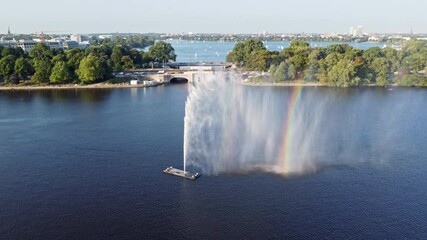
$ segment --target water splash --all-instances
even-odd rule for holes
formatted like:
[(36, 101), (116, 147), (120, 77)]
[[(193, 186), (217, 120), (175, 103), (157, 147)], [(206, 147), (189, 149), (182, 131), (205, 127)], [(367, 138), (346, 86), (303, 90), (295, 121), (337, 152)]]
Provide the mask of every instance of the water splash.
[(184, 139), (184, 171), (188, 164), (200, 169), (206, 174), (218, 174), (228, 172), (237, 172), (258, 170), (269, 171), (281, 174), (290, 174), (301, 173), (315, 169), (311, 161), (310, 147), (315, 146), (313, 136), (317, 131), (317, 124), (307, 124), (306, 120), (322, 113), (315, 113), (302, 105), (299, 100), (302, 96), (301, 87), (289, 88), (288, 94), (278, 96), (273, 88), (268, 89), (245, 86), (238, 82), (235, 74), (219, 72), (212, 75), (204, 76), (190, 85), (188, 98), (186, 103)]
[[(285, 175), (302, 174), (315, 171), (326, 166), (344, 165), (349, 166), (370, 161), (385, 161), (390, 142), (396, 138), (395, 121), (391, 121), (390, 113), (398, 111), (395, 107), (377, 109), (370, 107), (369, 99), (378, 95), (373, 91), (365, 91), (353, 89), (325, 89), (294, 87), (254, 87), (243, 85), (235, 79), (240, 77), (231, 73), (219, 72), (212, 75), (196, 77), (197, 81), (191, 84), (185, 110), (184, 153), (184, 169), (189, 166), (199, 169), (206, 174), (214, 174), (255, 171), (265, 171)], [(366, 119), (364, 114), (369, 114), (371, 120)]]

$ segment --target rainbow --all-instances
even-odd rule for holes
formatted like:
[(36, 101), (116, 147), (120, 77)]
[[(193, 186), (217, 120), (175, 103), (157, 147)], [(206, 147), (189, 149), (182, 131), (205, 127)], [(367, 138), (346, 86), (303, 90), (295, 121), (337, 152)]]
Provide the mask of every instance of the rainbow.
[(293, 86), (291, 96), (288, 105), (287, 112), (285, 116), (286, 119), (285, 124), (286, 124), (283, 129), (282, 136), (283, 141), (282, 142), (281, 149), (278, 161), (280, 167), (280, 171), (285, 174), (291, 172), (290, 165), (289, 166), (290, 159), (292, 152), (292, 137), (293, 139), (292, 126), (294, 125), (295, 115), (298, 106), (301, 98), (302, 86)]

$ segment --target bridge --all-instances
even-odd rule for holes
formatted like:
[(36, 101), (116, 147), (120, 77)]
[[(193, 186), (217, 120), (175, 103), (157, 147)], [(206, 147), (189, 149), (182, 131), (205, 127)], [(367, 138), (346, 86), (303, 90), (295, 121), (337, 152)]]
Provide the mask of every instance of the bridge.
[(199, 69), (203, 68), (206, 69), (223, 68), (223, 69), (227, 68), (231, 68), (233, 65), (233, 63), (225, 62), (173, 62), (169, 63), (165, 63), (165, 66), (167, 66), (171, 68), (179, 69), (183, 67), (187, 68), (191, 68), (194, 67)]
[(169, 68), (156, 68), (140, 70), (130, 70), (129, 73), (135, 73), (142, 72), (146, 74), (151, 79), (161, 83), (191, 82), (204, 77), (211, 76), (215, 70), (222, 70), (232, 68), (234, 67), (232, 63), (216, 62), (174, 62), (172, 63), (164, 63)]
[(201, 71), (189, 70), (185, 71), (181, 70), (177, 71), (173, 71), (169, 70), (164, 73), (155, 74), (150, 76), (151, 79), (157, 81), (161, 83), (177, 83), (190, 82), (190, 83), (195, 81), (198, 79), (202, 79), (208, 76), (214, 75), (214, 71)]

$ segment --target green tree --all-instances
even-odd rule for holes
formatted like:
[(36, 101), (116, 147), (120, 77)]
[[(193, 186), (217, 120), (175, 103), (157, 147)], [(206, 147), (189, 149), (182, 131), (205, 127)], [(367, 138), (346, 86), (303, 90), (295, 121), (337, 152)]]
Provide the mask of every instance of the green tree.
[(20, 48), (12, 48), (8, 47), (6, 48), (2, 48), (1, 53), (2, 57), (5, 57), (11, 55), (15, 57), (15, 59), (22, 57), (25, 55), (24, 51)]
[(326, 47), (326, 54), (329, 55), (333, 53), (340, 54), (344, 54), (346, 52), (346, 48), (347, 48), (346, 44), (333, 44)]
[(268, 60), (269, 54), (267, 50), (261, 50), (253, 52), (252, 53), (248, 59), (246, 65), (247, 69), (250, 70), (267, 71), (268, 67)]
[(142, 62), (142, 64), (147, 64), (154, 61), (154, 60), (150, 54), (149, 52), (141, 52)]
[(136, 67), (137, 64), (138, 66), (142, 65), (142, 56), (140, 51), (139, 53), (139, 51), (135, 49), (131, 49), (129, 53), (130, 58), (132, 59), (133, 63)]
[(22, 57), (16, 60), (14, 70), (17, 75), (22, 79), (25, 79), (35, 71), (29, 62), (28, 59), (23, 58), (25, 57)]
[(318, 75), (320, 71), (321, 67), (321, 62), (324, 61), (325, 56), (325, 52), (323, 48), (314, 48), (310, 53), (307, 58), (307, 68), (303, 73), (303, 80), (307, 82), (317, 82), (318, 80)]
[(308, 57), (310, 53), (310, 44), (304, 41), (292, 41), (289, 48), (288, 49), (288, 57), (293, 66), (291, 68), (295, 68), (295, 72), (298, 72), (303, 70), (308, 62)]
[(89, 56), (91, 54), (101, 59), (104, 58), (109, 58), (112, 54), (112, 48), (108, 46), (104, 45), (100, 45), (102, 46), (92, 46), (86, 49), (85, 50), (85, 56)]
[(52, 65), (55, 66), (57, 62), (65, 61), (63, 62), (67, 61), (66, 56), (64, 53), (63, 53), (53, 56), (52, 60), (50, 61), (52, 61)]
[(427, 59), (427, 52), (426, 54), (420, 53), (416, 53), (409, 55), (403, 59), (403, 65), (405, 66), (412, 71), (416, 71), (417, 72), (422, 70), (426, 67)]
[(383, 53), (379, 47), (373, 47), (368, 49), (363, 52), (363, 57), (368, 64), (371, 64), (374, 60), (378, 58), (383, 57)]
[(77, 74), (79, 78), (82, 82), (83, 83), (87, 84), (88, 83), (92, 83), (99, 80), (103, 79), (105, 73), (105, 69), (103, 67), (102, 61), (97, 57), (92, 54), (90, 54), (90, 55), (84, 58), (83, 59), (80, 64), (78, 71), (77, 69)]
[(270, 65), (269, 72), (272, 77), (275, 73), (277, 69), (277, 66), (275, 64), (271, 64), (273, 65)]
[(282, 62), (277, 68), (274, 73), (273, 78), (274, 81), (277, 82), (285, 81), (287, 77), (288, 65), (288, 63), (284, 62)]
[(126, 54), (126, 52), (124, 48), (121, 46), (119, 45), (114, 47), (111, 55), (111, 59), (113, 63), (113, 70), (116, 71), (121, 71), (123, 70), (123, 66), (122, 59)]
[(5, 79), (9, 79), (9, 78), (14, 72), (15, 58), (13, 55), (9, 55), (4, 57), (0, 60), (0, 75), (4, 77)]
[(233, 49), (228, 55), (227, 53), (227, 57), (226, 61), (235, 63), (239, 66), (243, 66), (245, 62), (245, 54), (244, 50), (245, 46), (245, 43), (241, 42), (240, 42), (236, 44)]
[(401, 51), (397, 51), (397, 50), (390, 47), (387, 47), (382, 50), (383, 52), (384, 57), (386, 58), (389, 63), (389, 67), (390, 66), (392, 71), (394, 72), (398, 70), (400, 67), (400, 62), (401, 62), (403, 57), (403, 53)]
[(248, 59), (254, 52), (265, 51), (267, 50), (264, 45), (262, 41), (257, 39), (248, 39), (250, 40), (246, 40), (244, 44), (244, 50), (243, 48), (245, 59)]
[(123, 56), (121, 60), (124, 69), (133, 69), (134, 67), (133, 61), (132, 60), (130, 56)]
[(2, 51), (6, 48), (4, 46), (0, 45), (0, 60), (2, 57)]
[(71, 74), (72, 74), (74, 77), (76, 73), (75, 72), (79, 67), (81, 61), (84, 57), (84, 52), (81, 50), (77, 48), (75, 48), (66, 52), (67, 64), (69, 66)]
[[(269, 53), (263, 44), (261, 40), (255, 39), (249, 39), (242, 43), (237, 43), (231, 52), (227, 56), (227, 61), (235, 63), (239, 66), (246, 67), (249, 69), (253, 69), (254, 62), (258, 62), (254, 65), (259, 65), (260, 61), (265, 61), (265, 66), (261, 67), (265, 70), (268, 66), (269, 61), (270, 63), (269, 57), (264, 59), (266, 52), (268, 57), (269, 54)], [(255, 56), (255, 52), (263, 54), (263, 56), (256, 60), (257, 56)]]
[(174, 61), (176, 60), (176, 56), (175, 51), (171, 44), (163, 41), (159, 41), (154, 44), (154, 45), (150, 47), (149, 52), (151, 58), (158, 62), (169, 62), (170, 60)]
[(295, 80), (297, 76), (297, 69), (295, 65), (291, 62), (289, 65), (287, 73), (287, 80)]
[(383, 57), (381, 57), (376, 59), (375, 59), (370, 66), (370, 67), (374, 74), (374, 78), (378, 86), (384, 86), (388, 84), (390, 75), (391, 74), (387, 59)]
[(49, 82), (49, 78), (51, 74), (52, 64), (50, 60), (40, 60), (34, 62), (34, 66), (35, 72), (33, 76), (32, 77), (32, 81), (38, 83), (45, 83)]
[(29, 55), (33, 60), (38, 61), (51, 60), (51, 59), (53, 55), (52, 51), (44, 44), (42, 43), (38, 43), (30, 50)]
[(354, 78), (355, 74), (355, 69), (354, 62), (345, 59), (341, 59), (337, 64), (332, 67), (328, 74), (329, 79), (334, 86), (339, 87), (343, 87), (356, 86), (360, 83), (360, 79), (356, 79)]
[(50, 79), (50, 82), (55, 84), (62, 83), (66, 83), (71, 81), (72, 79), (72, 75), (69, 68), (67, 63), (64, 61), (57, 61), (52, 70), (52, 72), (49, 79)]
[(32, 62), (34, 67), (35, 71), (34, 75), (32, 77), (32, 81), (36, 82), (37, 83), (44, 83), (49, 81), (49, 78), (51, 74), (52, 65), (51, 60), (53, 56), (53, 52), (44, 44), (42, 43), (38, 43), (30, 50), (29, 55), (33, 60)]
[(306, 82), (317, 82), (318, 80), (317, 76), (318, 70), (318, 69), (313, 66), (309, 66), (305, 71), (304, 69), (303, 80)]

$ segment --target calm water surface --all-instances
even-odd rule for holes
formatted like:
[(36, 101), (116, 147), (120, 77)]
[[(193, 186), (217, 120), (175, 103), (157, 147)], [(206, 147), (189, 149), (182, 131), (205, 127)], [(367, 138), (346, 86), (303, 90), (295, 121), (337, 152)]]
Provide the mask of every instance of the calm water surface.
[[(177, 55), (177, 62), (225, 62), (227, 54), (234, 48), (236, 42), (203, 41), (193, 41), (171, 40), (170, 42), (174, 48)], [(263, 42), (266, 48), (271, 51), (281, 51), (285, 48), (289, 47), (289, 42), (283, 41), (285, 42)], [(348, 44), (353, 47), (361, 49), (367, 49), (373, 47), (382, 47), (385, 45), (381, 43), (375, 43), (366, 42), (362, 43), (344, 43), (345, 44)], [(343, 44), (335, 42), (310, 42), (310, 47), (324, 47), (328, 46), (332, 44)]]
[[(363, 161), (358, 157), (346, 156), (345, 163), (326, 167), (313, 174), (286, 178), (267, 173), (231, 174), (216, 176), (203, 176), (195, 182), (166, 175), (161, 172), (167, 166), (181, 166), (182, 158), (184, 106), (187, 95), (187, 85), (171, 85), (144, 89), (9, 91), (0, 92), (0, 239), (249, 239), (316, 239), (320, 238), (339, 239), (427, 239), (427, 112), (425, 107), (427, 92), (421, 89), (397, 89), (391, 92), (384, 89), (303, 89), (304, 94), (321, 98), (333, 96), (335, 100), (327, 107), (328, 128), (335, 141), (330, 140), (331, 158), (341, 158), (342, 144), (354, 138), (354, 148), (363, 154), (365, 146), (375, 141), (383, 144)], [(271, 94), (279, 96), (290, 95), (289, 88), (277, 88)]]

